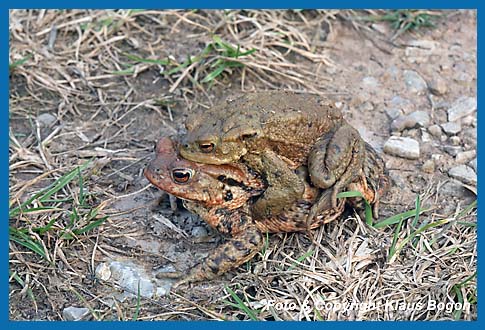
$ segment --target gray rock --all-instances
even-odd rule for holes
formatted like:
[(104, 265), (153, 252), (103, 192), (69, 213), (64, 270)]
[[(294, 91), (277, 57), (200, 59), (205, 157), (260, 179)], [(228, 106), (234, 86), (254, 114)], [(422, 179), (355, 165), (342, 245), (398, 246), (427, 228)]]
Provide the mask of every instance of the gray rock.
[(462, 184), (458, 181), (453, 179), (449, 179), (451, 180), (447, 181), (440, 187), (439, 192), (440, 195), (451, 196), (455, 197), (460, 196), (461, 196), (465, 193), (465, 189)]
[(376, 88), (379, 86), (379, 82), (378, 81), (375, 77), (367, 76), (362, 79), (362, 82), (364, 86), (372, 88)]
[(415, 111), (408, 115), (403, 115), (396, 118), (391, 124), (391, 130), (396, 131), (401, 131), (409, 128), (413, 128), (417, 126), (424, 127), (429, 125), (430, 119), (428, 113), (424, 111)]
[(40, 126), (43, 127), (49, 127), (53, 125), (57, 120), (56, 116), (53, 115), (49, 113), (42, 113), (44, 114), (40, 114), (37, 118), (37, 122), (38, 121)]
[(448, 109), (448, 121), (455, 121), (461, 118), (469, 115), (477, 110), (477, 101), (475, 97), (461, 97), (453, 103), (452, 107)]
[(70, 306), (71, 307), (64, 308), (62, 313), (64, 320), (71, 321), (76, 321), (85, 320), (89, 319), (91, 315), (89, 309), (87, 308), (82, 308)]
[[(460, 164), (464, 164), (469, 162), (473, 160), (476, 156), (476, 151), (474, 150), (470, 150), (466, 151), (460, 152), (455, 156), (455, 159), (456, 163)], [(475, 168), (474, 166), (471, 167)]]
[(462, 128), (460, 123), (458, 122), (448, 122), (441, 125), (441, 126), (444, 132), (448, 135), (454, 135), (458, 134), (461, 130)]
[(431, 93), (438, 96), (442, 96), (442, 95), (446, 94), (447, 90), (447, 85), (446, 81), (440, 78), (435, 78), (430, 81), (429, 86), (428, 86)]
[(470, 160), (469, 166), (471, 166), (476, 172), (477, 170), (477, 158), (474, 158), (471, 162)]
[(400, 96), (396, 95), (391, 100), (391, 106), (399, 109), (405, 113), (410, 113), (414, 108), (413, 102)]
[(454, 157), (460, 152), (462, 151), (462, 148), (459, 146), (455, 146), (447, 145), (443, 147), (444, 151), (450, 155)]
[(403, 137), (399, 137), (391, 136), (388, 141), (384, 144), (383, 150), (387, 153), (392, 155), (409, 159), (415, 159), (419, 158), (420, 154), (420, 150), (418, 141), (410, 138)]
[(408, 115), (408, 117), (410, 117), (416, 121), (417, 125), (421, 127), (425, 127), (429, 126), (430, 120), (430, 118), (428, 112), (424, 111), (415, 111)]
[(428, 128), (428, 132), (432, 135), (438, 138), (442, 135), (442, 130), (440, 126), (438, 125), (433, 125)]
[(426, 82), (416, 71), (410, 70), (405, 70), (404, 73), (404, 80), (408, 89), (409, 90), (414, 93), (421, 94), (426, 90), (427, 90), (427, 86)]
[(448, 171), (448, 174), (452, 177), (458, 180), (467, 184), (476, 185), (477, 183), (477, 176), (475, 171), (470, 167), (466, 165), (459, 165), (452, 168)]
[(155, 286), (151, 281), (149, 276), (143, 272), (144, 270), (129, 262), (123, 262), (115, 261), (110, 264), (111, 277), (115, 281), (131, 295), (138, 295), (138, 289), (139, 287), (140, 296), (147, 298), (151, 298), (155, 292)]
[(366, 112), (372, 111), (374, 108), (374, 107), (373, 103), (369, 101), (364, 101), (359, 107), (359, 111)]
[(389, 118), (391, 119), (395, 119), (403, 114), (402, 110), (401, 110), (397, 108), (387, 108), (385, 111)]
[(193, 227), (191, 233), (192, 236), (197, 238), (206, 237), (208, 234), (207, 230), (205, 227), (201, 226), (195, 226), (197, 227)]

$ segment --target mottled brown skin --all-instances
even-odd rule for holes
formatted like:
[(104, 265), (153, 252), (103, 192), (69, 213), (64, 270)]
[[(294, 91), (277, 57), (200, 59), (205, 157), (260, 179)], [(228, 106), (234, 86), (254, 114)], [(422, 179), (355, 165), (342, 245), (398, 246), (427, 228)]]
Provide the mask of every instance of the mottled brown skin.
[[(245, 94), (233, 99), (229, 99), (210, 109), (190, 116), (186, 123), (188, 132), (181, 146), (180, 153), (185, 159), (208, 164), (227, 164), (242, 161), (248, 164), (250, 168), (262, 174), (268, 184), (268, 188), (253, 206), (255, 217), (266, 218), (280, 213), (286, 205), (292, 205), (302, 196), (305, 184), (293, 171), (300, 166), (308, 164), (312, 183), (323, 189), (332, 187), (331, 206), (336, 208), (337, 204), (336, 194), (344, 187), (355, 179), (362, 168), (364, 149), (362, 140), (358, 134), (343, 118), (341, 113), (330, 100), (322, 96), (276, 91)], [(320, 212), (327, 201), (323, 200), (315, 204), (315, 209), (310, 213), (308, 221)], [(355, 153), (360, 153), (360, 157), (356, 157)]]
[[(188, 275), (176, 283), (175, 287), (183, 283), (211, 279), (224, 273), (230, 269), (238, 266), (251, 259), (261, 249), (263, 240), (262, 232), (285, 232), (304, 231), (308, 229), (306, 219), (311, 207), (320, 194), (322, 190), (312, 187), (306, 182), (303, 196), (293, 204), (288, 206), (278, 215), (262, 219), (255, 219), (254, 211), (251, 207), (251, 198), (262, 193), (265, 186), (264, 181), (254, 172), (246, 167), (235, 164), (231, 165), (212, 165), (200, 164), (179, 158), (170, 139), (164, 138), (157, 145), (157, 157), (148, 166), (145, 170), (145, 175), (149, 181), (161, 189), (183, 199), (186, 208), (198, 214), (212, 227), (221, 233), (232, 237), (226, 243), (219, 246), (201, 263), (192, 269)], [(309, 227), (313, 229), (336, 218), (343, 212), (344, 200), (340, 200), (336, 208), (328, 209), (317, 215)], [(304, 167), (298, 169), (295, 173), (304, 183), (308, 175)], [(330, 198), (329, 190), (322, 193), (325, 198)]]
[[(367, 143), (365, 143), (366, 156), (364, 159), (363, 169), (358, 179), (348, 185), (346, 190), (353, 191), (360, 191), (364, 197), (372, 207), (373, 216), (376, 220), (379, 216), (379, 200), (388, 190), (391, 184), (391, 180), (386, 169), (384, 161), (372, 147)], [(347, 200), (351, 206), (358, 210), (364, 211), (364, 201), (360, 198), (352, 198)]]

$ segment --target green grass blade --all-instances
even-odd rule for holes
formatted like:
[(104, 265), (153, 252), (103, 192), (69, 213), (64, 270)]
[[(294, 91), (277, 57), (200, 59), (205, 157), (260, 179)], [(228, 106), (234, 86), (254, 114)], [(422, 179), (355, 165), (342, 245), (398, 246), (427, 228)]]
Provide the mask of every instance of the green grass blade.
[(137, 62), (148, 64), (155, 64), (165, 66), (170, 64), (171, 63), (170, 60), (164, 60), (148, 59), (142, 58), (135, 55), (132, 55), (128, 53), (121, 53), (125, 56), (131, 60)]
[(403, 218), (402, 217), (395, 229), (391, 246), (389, 250), (389, 254), (388, 261), (389, 259), (390, 261), (395, 254), (396, 250), (396, 246), (399, 236), (400, 231), (401, 233), (402, 225), (405, 219)]
[(313, 255), (314, 251), (315, 250), (310, 250), (304, 254), (298, 258), (297, 258), (296, 262), (295, 262), (287, 269), (289, 270), (293, 270), (296, 266), (307, 258)]
[(344, 191), (346, 192), (341, 192), (337, 194), (337, 198), (346, 198), (359, 197), (363, 199), (365, 207), (365, 221), (367, 225), (372, 226), (373, 226), (373, 219), (372, 208), (368, 202), (364, 197), (361, 192), (357, 191)]
[(96, 221), (91, 222), (87, 225), (82, 228), (73, 230), (73, 233), (77, 235), (85, 233), (101, 225), (107, 218), (107, 216), (104, 217)]
[(46, 254), (41, 244), (36, 242), (36, 239), (33, 239), (28, 235), (12, 227), (10, 227), (9, 232), (9, 240), (13, 241), (20, 245), (25, 247), (30, 250), (36, 253), (46, 260), (49, 261), (49, 259)]
[(140, 293), (140, 280), (138, 280), (137, 291), (137, 302), (135, 312), (132, 319), (133, 321), (137, 321), (138, 317), (139, 317), (140, 309), (141, 294)]
[(417, 225), (419, 218), (420, 211), (421, 207), (421, 203), (420, 196), (421, 195), (417, 194), (415, 202), (415, 217), (412, 223), (413, 228), (415, 228)]
[(206, 76), (201, 82), (204, 83), (210, 82), (216, 78), (218, 76), (226, 69), (226, 65), (225, 64), (221, 64), (213, 71)]
[(18, 67), (24, 64), (33, 56), (32, 54), (28, 54), (28, 55), (19, 60), (12, 62), (14, 63), (9, 64), (9, 70), (13, 70)]
[(58, 179), (53, 183), (46, 188), (38, 192), (26, 201), (14, 208), (9, 211), (9, 217), (12, 218), (22, 212), (27, 212), (26, 206), (27, 208), (33, 201), (38, 200), (42, 202), (48, 201), (52, 195), (60, 190), (66, 186), (70, 182), (75, 178), (78, 173), (78, 168), (81, 172), (92, 162), (88, 160), (88, 162), (65, 174)]
[(254, 311), (244, 304), (244, 303), (234, 291), (227, 286), (225, 285), (226, 290), (228, 291), (231, 296), (237, 303), (232, 307), (235, 307), (241, 310), (246, 313), (251, 320), (256, 321), (258, 320), (258, 318)]
[[(416, 209), (412, 209), (414, 210), (407, 211), (390, 217), (380, 222), (374, 224), (373, 227), (377, 229), (383, 228), (383, 227), (399, 223), (402, 219), (406, 219), (411, 217), (416, 216)], [(430, 209), (426, 209), (424, 210), (420, 210), (420, 214), (427, 212)]]

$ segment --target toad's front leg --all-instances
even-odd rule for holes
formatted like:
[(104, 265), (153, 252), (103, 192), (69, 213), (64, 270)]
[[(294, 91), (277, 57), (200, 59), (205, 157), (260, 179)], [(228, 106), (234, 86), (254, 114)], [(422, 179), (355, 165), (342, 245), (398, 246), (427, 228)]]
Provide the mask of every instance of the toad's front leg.
[(302, 197), (305, 187), (303, 180), (291, 169), (287, 163), (272, 151), (267, 150), (260, 155), (249, 154), (244, 156), (244, 160), (248, 163), (250, 167), (264, 176), (267, 182), (268, 186), (264, 193), (257, 199), (252, 208), (252, 213), (255, 220), (260, 220), (279, 215), (285, 208), (297, 202)]

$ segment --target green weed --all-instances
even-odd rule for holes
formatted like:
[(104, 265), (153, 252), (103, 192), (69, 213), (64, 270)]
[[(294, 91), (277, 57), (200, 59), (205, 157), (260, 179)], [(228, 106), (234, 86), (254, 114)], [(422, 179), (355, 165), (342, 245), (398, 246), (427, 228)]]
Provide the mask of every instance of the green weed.
[(231, 302), (226, 300), (224, 301), (226, 304), (238, 309), (239, 309), (245, 313), (251, 320), (255, 321), (259, 320), (257, 316), (259, 312), (258, 310), (254, 310), (248, 307), (234, 291), (227, 286), (225, 284), (225, 288), (236, 302), (236, 303)]

